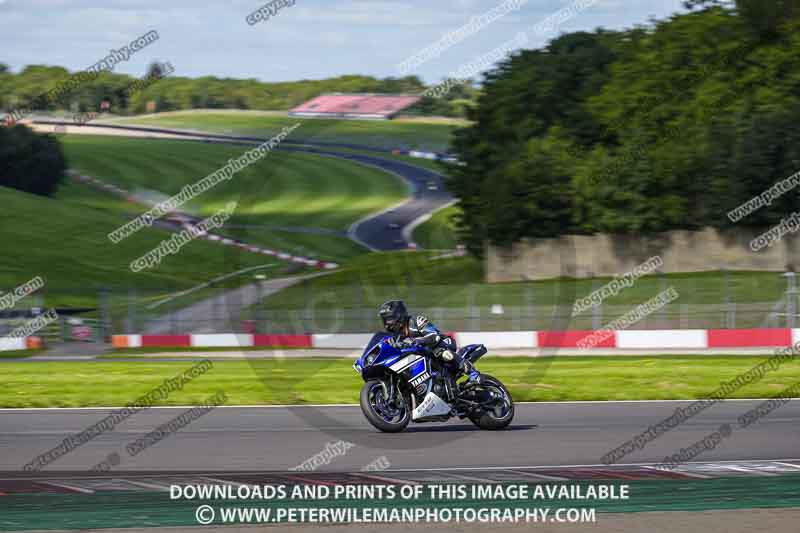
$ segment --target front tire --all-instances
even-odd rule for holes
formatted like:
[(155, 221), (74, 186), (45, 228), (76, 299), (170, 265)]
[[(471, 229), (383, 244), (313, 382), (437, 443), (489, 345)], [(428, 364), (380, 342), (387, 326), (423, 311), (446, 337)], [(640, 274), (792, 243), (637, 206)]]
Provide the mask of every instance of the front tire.
[(360, 405), (363, 413), (369, 422), (376, 428), (384, 432), (394, 433), (403, 431), (410, 421), (411, 415), (409, 404), (400, 391), (396, 391), (402, 405), (393, 405), (386, 402), (384, 396), (384, 390), (381, 380), (374, 379), (366, 382), (362, 388), (360, 396)]
[(500, 430), (505, 428), (512, 422), (514, 415), (514, 405), (512, 397), (504, 385), (498, 380), (486, 374), (481, 374), (481, 384), (476, 386), (484, 389), (484, 394), (490, 392), (498, 397), (492, 408), (482, 411), (481, 413), (469, 416), (470, 420), (479, 428), (485, 430)]

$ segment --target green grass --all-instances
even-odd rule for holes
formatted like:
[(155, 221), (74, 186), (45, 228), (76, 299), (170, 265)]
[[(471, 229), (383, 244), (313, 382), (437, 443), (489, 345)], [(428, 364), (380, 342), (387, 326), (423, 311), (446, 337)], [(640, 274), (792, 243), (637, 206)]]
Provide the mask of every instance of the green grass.
[(20, 350), (4, 351), (0, 351), (0, 359), (22, 359), (34, 356), (42, 353), (43, 349), (33, 349), (31, 350)]
[[(508, 305), (522, 305), (526, 303), (526, 293), (530, 292), (536, 305), (572, 304), (576, 298), (586, 296), (611, 278), (579, 279), (565, 278), (539, 281), (487, 284), (482, 282), (483, 268), (480, 261), (469, 256), (435, 259), (437, 252), (394, 252), (367, 255), (354, 260), (338, 271), (307, 283), (308, 290), (334, 293), (341, 305), (355, 305), (360, 303), (377, 304), (387, 295), (409, 296), (415, 293), (415, 298), (419, 305), (442, 307), (462, 307), (470, 301), (469, 293), (474, 291), (474, 304), (481, 306), (502, 303)], [(654, 275), (639, 278), (632, 286), (605, 300), (606, 305), (629, 305), (641, 303), (659, 292), (663, 286), (674, 286), (681, 296), (678, 302), (698, 304), (723, 302), (727, 293), (734, 302), (770, 302), (780, 298), (786, 288), (786, 280), (780, 273), (760, 272), (708, 272), (671, 274), (661, 277)], [(288, 307), (303, 306), (305, 287), (291, 287), (268, 299), (272, 304)]]
[[(446, 151), (447, 139), (442, 140), (443, 131), (450, 132), (466, 123), (456, 120), (450, 123), (433, 123), (406, 121), (385, 123), (372, 121), (348, 121), (299, 119), (291, 120), (284, 116), (269, 116), (236, 112), (200, 113), (188, 111), (154, 116), (120, 118), (109, 121), (122, 125), (188, 129), (209, 133), (267, 138), (279, 132), (280, 128), (302, 122), (303, 126), (292, 132), (291, 139), (309, 141), (354, 144), (391, 150), (405, 146), (423, 149), (430, 146), (441, 146), (441, 149), (426, 148), (435, 151)], [(442, 173), (446, 167), (444, 163), (422, 158), (341, 147), (335, 147), (336, 152), (359, 154), (399, 161)], [(387, 129), (398, 133), (387, 137), (382, 132)], [(404, 131), (411, 128), (413, 135)], [(432, 133), (427, 132), (428, 128), (432, 128)]]
[(337, 152), (350, 153), (364, 155), (371, 157), (398, 161), (419, 167), (441, 174), (445, 174), (449, 164), (444, 162), (405, 155), (398, 155), (387, 152), (378, 152), (367, 150), (362, 150), (350, 148), (338, 147), (333, 149)]
[[(254, 136), (266, 138), (280, 131), (281, 127), (294, 125), (297, 121), (283, 121), (284, 117), (277, 121), (275, 117), (267, 117), (269, 124), (261, 125), (264, 116), (250, 116), (237, 113), (227, 114), (223, 112), (213, 114), (212, 120), (203, 120), (205, 114), (186, 112), (186, 115), (170, 114), (154, 117), (131, 117), (112, 121), (123, 124), (189, 129), (210, 133), (246, 136)], [(371, 138), (367, 131), (355, 137), (339, 137), (340, 133), (344, 135), (340, 127), (341, 121), (318, 121), (304, 122), (304, 126), (294, 131), (291, 135), (291, 139), (324, 142), (354, 143), (370, 147), (384, 148), (388, 150), (398, 148), (398, 144), (406, 145), (405, 141), (392, 141), (393, 137), (386, 138), (378, 133), (382, 126), (377, 126), (375, 121), (364, 121), (368, 127), (376, 129), (375, 137)], [(337, 152), (361, 154), (409, 163), (442, 174), (447, 167), (445, 163), (422, 158), (341, 147), (334, 147)], [(433, 128), (446, 128), (453, 129), (461, 124), (457, 122), (451, 124), (434, 124)], [(432, 145), (438, 146), (441, 142), (439, 132), (433, 138)], [(427, 128), (431, 125), (424, 123), (415, 124), (417, 126)], [(392, 127), (406, 122), (392, 122)], [(420, 139), (427, 139), (429, 135), (423, 134)], [(412, 147), (428, 146), (426, 140), (422, 145)], [(349, 125), (348, 130), (352, 126), (349, 121), (344, 121)], [(435, 151), (447, 151), (443, 148)]]
[[(139, 232), (117, 244), (111, 244), (106, 235), (145, 208), (88, 186), (65, 182), (53, 200), (0, 188), (0, 199), (6, 207), (0, 214), (0, 238), (14, 245), (14, 259), (0, 273), (0, 287), (14, 287), (38, 275), (45, 277), (48, 286), (27, 302), (45, 305), (97, 307), (97, 292), (102, 287), (122, 288), (111, 303), (125, 315), (127, 288), (135, 288), (145, 304), (157, 300), (171, 292), (186, 289), (236, 270), (262, 265), (276, 265), (266, 272), (272, 277), (286, 273), (287, 263), (257, 254), (233, 252), (231, 248), (199, 240), (183, 248), (180, 253), (165, 259), (160, 266), (142, 273), (130, 272), (129, 263), (171, 236), (169, 232), (153, 229)], [(341, 262), (365, 254), (366, 250), (343, 235), (354, 220), (402, 200), (407, 192), (405, 184), (390, 174), (347, 161), (304, 154), (272, 153), (231, 180), (206, 193), (186, 207), (199, 216), (211, 215), (232, 199), (240, 200), (240, 209), (220, 232), (254, 243), (300, 255)], [(241, 155), (245, 147), (177, 141), (70, 135), (60, 137), (71, 168), (134, 191), (144, 188), (172, 195), (222, 166), (229, 158)], [(338, 234), (321, 234), (279, 230), (284, 226), (327, 229)], [(206, 293), (201, 291), (175, 302), (184, 305)], [(250, 278), (246, 276), (226, 285), (235, 286)], [(159, 311), (174, 308), (172, 303)]]
[[(516, 401), (688, 399), (706, 398), (724, 380), (730, 380), (764, 360), (767, 356), (692, 356), (622, 357), (499, 358), (487, 356), (479, 363), (480, 370), (501, 379), (509, 388)], [(0, 407), (52, 407), (121, 406), (141, 396), (162, 382), (192, 366), (190, 361), (170, 362), (144, 361), (48, 362), (2, 362), (0, 377)], [(196, 404), (218, 391), (224, 391), (230, 399), (229, 405), (316, 403), (356, 403), (362, 380), (352, 369), (350, 359), (262, 360), (214, 361), (213, 368), (164, 400), (162, 405), (181, 405)], [(736, 398), (771, 397), (799, 380), (797, 361), (788, 363), (735, 393)]]
[[(587, 279), (564, 278), (538, 281), (488, 284), (483, 282), (483, 266), (479, 260), (469, 257), (435, 259), (437, 252), (371, 254), (354, 259), (339, 271), (286, 289), (266, 299), (261, 310), (277, 330), (298, 331), (298, 318), (308, 307), (314, 314), (315, 332), (344, 332), (367, 331), (376, 326), (374, 310), (385, 300), (403, 298), (413, 311), (426, 314), (447, 331), (495, 330), (588, 329), (594, 327), (591, 309), (571, 317), (573, 303), (611, 280), (607, 278)], [(634, 329), (674, 327), (711, 328), (725, 327), (726, 313), (723, 305), (727, 298), (736, 304), (736, 327), (761, 327), (767, 315), (786, 290), (786, 279), (778, 272), (707, 272), (646, 276), (604, 301), (601, 326), (631, 310), (669, 287), (674, 287), (680, 297), (641, 323)], [(494, 304), (502, 304), (504, 315), (494, 315), (490, 310)], [(688, 323), (681, 325), (681, 312)]]
[[(88, 207), (75, 201), (46, 198), (0, 187), (0, 203), (4, 206), (0, 213), (0, 241), (12, 245), (0, 271), (0, 287), (15, 287), (38, 275), (44, 278), (46, 286), (30, 298), (43, 296), (47, 305), (96, 306), (96, 291), (103, 287), (133, 287), (143, 289), (161, 287), (188, 288), (233, 270), (229, 249), (218, 244), (200, 240), (193, 241), (182, 248), (179, 253), (167, 257), (156, 267), (136, 273), (129, 269), (130, 262), (153, 249), (163, 240), (170, 238), (171, 232), (150, 228), (140, 231), (117, 244), (112, 244), (106, 234), (119, 227), (121, 218), (104, 210)], [(280, 263), (268, 257), (243, 251), (236, 258), (237, 268)]]
[[(203, 354), (216, 352), (226, 354), (235, 354), (239, 352), (263, 352), (265, 348), (261, 346), (218, 347), (173, 347), (149, 347), (127, 348), (115, 348), (113, 352), (98, 356), (101, 359), (117, 359), (131, 357), (138, 357), (147, 358), (155, 354), (163, 354), (182, 353), (198, 353)], [(269, 350), (304, 350), (308, 348), (293, 346), (271, 346)]]
[(190, 129), (226, 134), (265, 137), (274, 136), (281, 128), (301, 122), (302, 126), (292, 133), (291, 139), (324, 142), (350, 143), (390, 149), (407, 148), (435, 151), (447, 151), (452, 133), (461, 124), (456, 122), (395, 121), (308, 119), (284, 116), (237, 112), (199, 112), (188, 111), (165, 114), (158, 116), (134, 117), (115, 120), (116, 123)]
[[(438, 123), (395, 121), (383, 126), (381, 122), (369, 121), (337, 121), (302, 119), (288, 120), (286, 116), (269, 116), (236, 112), (211, 112), (211, 119), (204, 118), (210, 114), (186, 111), (153, 116), (120, 118), (109, 121), (123, 125), (135, 125), (170, 128), (189, 129), (209, 133), (267, 138), (279, 132), (280, 128), (302, 122), (303, 126), (292, 133), (291, 138), (297, 140), (354, 144), (391, 150), (403, 147), (445, 152), (447, 140), (442, 141), (442, 130), (452, 130), (467, 123), (456, 120), (450, 123)], [(442, 174), (446, 168), (446, 163), (422, 158), (343, 147), (335, 147), (336, 152), (353, 153), (405, 162)], [(398, 130), (398, 137), (382, 135), (382, 130)], [(409, 137), (403, 130), (409, 127), (421, 129)], [(354, 123), (363, 123), (364, 128), (353, 128)], [(434, 133), (430, 135), (425, 131), (432, 126)], [(358, 131), (359, 135), (350, 135), (353, 129)], [(371, 130), (375, 131), (374, 136), (370, 135)], [(435, 145), (441, 149), (429, 148)]]
[(458, 243), (456, 236), (455, 223), (454, 218), (460, 213), (460, 209), (455, 206), (449, 206), (434, 213), (431, 218), (416, 228), (413, 234), (414, 241), (421, 247), (425, 249), (436, 250), (450, 250), (455, 248)]
[[(236, 214), (226, 225), (235, 236), (252, 243), (327, 260), (343, 260), (364, 253), (365, 249), (349, 240), (344, 233), (351, 223), (365, 215), (382, 209), (401, 200), (408, 193), (405, 184), (392, 175), (344, 160), (305, 154), (273, 153), (188, 204), (185, 209), (200, 216), (210, 216), (232, 198), (240, 201)], [(238, 146), (212, 145), (196, 142), (69, 135), (61, 137), (71, 167), (134, 192), (143, 189), (171, 195), (179, 192), (184, 185), (196, 182), (225, 164), (228, 159), (240, 156), (247, 148)], [(74, 185), (63, 193), (65, 198), (111, 212), (130, 212), (135, 209), (116, 198), (82, 187), (78, 191)], [(341, 232), (336, 235), (280, 231), (283, 226), (326, 229)]]
[[(241, 198), (235, 219), (238, 223), (315, 227), (344, 230), (354, 221), (368, 213), (381, 209), (402, 199), (406, 192), (405, 184), (389, 174), (344, 160), (305, 154), (275, 152), (237, 174), (230, 182), (221, 184), (200, 196), (189, 205), (202, 214), (210, 215), (231, 199)], [(230, 158), (239, 156), (249, 148), (239, 146), (211, 145), (197, 142), (69, 135), (61, 137), (71, 167), (129, 189), (143, 188), (175, 195), (185, 185), (199, 180), (223, 165)]]

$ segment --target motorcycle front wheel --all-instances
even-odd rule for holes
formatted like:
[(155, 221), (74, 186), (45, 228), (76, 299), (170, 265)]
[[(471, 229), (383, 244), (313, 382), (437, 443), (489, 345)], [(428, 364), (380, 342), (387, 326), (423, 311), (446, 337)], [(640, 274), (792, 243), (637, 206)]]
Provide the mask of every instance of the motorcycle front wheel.
[(382, 380), (374, 379), (366, 382), (361, 390), (360, 399), (360, 405), (363, 413), (369, 422), (380, 431), (393, 433), (403, 431), (410, 421), (411, 415), (409, 404), (399, 390), (394, 390), (394, 400), (390, 400), (386, 397)]

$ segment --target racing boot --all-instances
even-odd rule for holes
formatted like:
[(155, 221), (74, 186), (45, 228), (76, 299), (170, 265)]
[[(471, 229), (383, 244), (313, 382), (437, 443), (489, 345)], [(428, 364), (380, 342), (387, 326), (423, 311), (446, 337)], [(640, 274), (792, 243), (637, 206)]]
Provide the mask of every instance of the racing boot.
[(480, 373), (469, 360), (462, 360), (460, 370), (463, 374), (468, 376), (468, 381), (471, 383), (480, 383), (481, 377)]
[(462, 357), (459, 357), (449, 350), (445, 350), (442, 355), (444, 360), (450, 362), (450, 364), (454, 366), (456, 371), (456, 375), (464, 375), (468, 377), (468, 381), (472, 383), (480, 383), (480, 373), (469, 360)]

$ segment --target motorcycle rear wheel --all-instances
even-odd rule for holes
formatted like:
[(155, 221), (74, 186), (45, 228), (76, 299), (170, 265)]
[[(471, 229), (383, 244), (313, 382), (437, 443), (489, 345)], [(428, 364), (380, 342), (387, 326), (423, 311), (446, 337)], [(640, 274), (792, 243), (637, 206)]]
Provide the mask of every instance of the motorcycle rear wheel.
[(502, 382), (491, 376), (486, 374), (481, 374), (481, 384), (477, 386), (500, 394), (502, 403), (498, 408), (483, 411), (468, 417), (479, 428), (485, 430), (500, 430), (505, 428), (512, 422), (514, 415), (514, 405), (512, 397)]
[(385, 404), (383, 387), (380, 379), (374, 379), (366, 382), (362, 388), (360, 396), (360, 405), (363, 413), (369, 422), (376, 428), (383, 432), (394, 433), (403, 431), (411, 420), (411, 414), (409, 404), (400, 391), (396, 391), (402, 401), (402, 405), (399, 409)]

